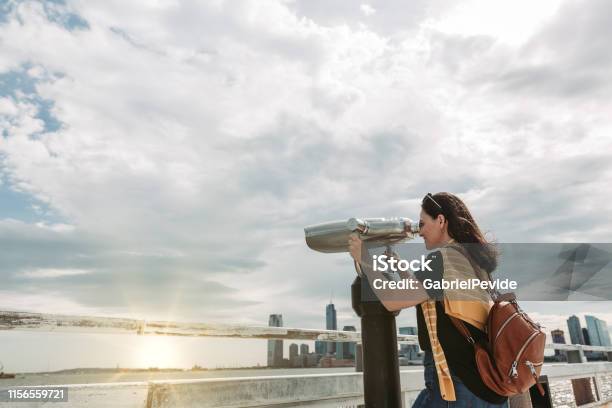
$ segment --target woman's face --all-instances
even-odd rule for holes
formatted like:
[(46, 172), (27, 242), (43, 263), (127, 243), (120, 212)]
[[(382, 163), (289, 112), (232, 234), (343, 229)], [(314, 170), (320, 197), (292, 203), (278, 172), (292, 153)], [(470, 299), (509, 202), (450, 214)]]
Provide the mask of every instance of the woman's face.
[(426, 248), (429, 250), (437, 247), (443, 244), (446, 236), (445, 232), (445, 225), (444, 218), (441, 214), (437, 218), (433, 218), (422, 209), (420, 213), (420, 228), (419, 235), (424, 239)]

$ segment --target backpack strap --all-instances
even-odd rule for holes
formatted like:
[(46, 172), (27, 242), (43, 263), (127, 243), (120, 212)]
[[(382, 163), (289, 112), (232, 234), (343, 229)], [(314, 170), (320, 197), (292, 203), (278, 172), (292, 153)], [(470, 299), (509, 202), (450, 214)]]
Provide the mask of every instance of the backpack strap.
[(466, 339), (470, 344), (475, 345), (475, 340), (465, 325), (462, 320), (459, 319), (447, 314), (453, 324), (457, 329)]

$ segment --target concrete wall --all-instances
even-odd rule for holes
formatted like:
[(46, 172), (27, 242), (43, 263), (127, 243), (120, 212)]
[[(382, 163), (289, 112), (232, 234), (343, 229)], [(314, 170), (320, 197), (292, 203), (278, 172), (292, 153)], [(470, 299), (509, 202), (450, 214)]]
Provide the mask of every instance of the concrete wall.
[[(88, 384), (84, 385), (67, 385), (69, 392), (69, 403), (52, 403), (53, 407), (86, 407), (152, 408), (199, 407), (203, 408), (256, 407), (279, 407), (302, 406), (324, 408), (355, 407), (363, 402), (362, 373), (301, 375), (277, 377), (273, 376), (191, 380), (176, 380), (133, 383)], [(595, 377), (602, 403), (612, 398), (612, 363), (560, 364), (545, 366), (542, 373), (553, 385), (579, 378)], [(423, 386), (423, 374), (421, 366), (401, 371), (402, 393), (405, 407), (410, 407)], [(563, 387), (554, 386), (550, 388), (560, 393), (552, 400), (558, 405), (560, 401), (568, 401), (567, 397), (560, 398)], [(42, 407), (42, 403), (19, 403), (19, 407)], [(0, 407), (16, 406), (15, 404), (0, 403)]]
[[(362, 373), (347, 373), (345, 374), (331, 374), (300, 376), (266, 377), (214, 380), (216, 379), (163, 382), (159, 382), (150, 388), (149, 399), (151, 408), (186, 407), (279, 407), (304, 406), (322, 408), (354, 408), (363, 403)], [(410, 407), (424, 386), (422, 367), (401, 371), (400, 375), (404, 407)]]

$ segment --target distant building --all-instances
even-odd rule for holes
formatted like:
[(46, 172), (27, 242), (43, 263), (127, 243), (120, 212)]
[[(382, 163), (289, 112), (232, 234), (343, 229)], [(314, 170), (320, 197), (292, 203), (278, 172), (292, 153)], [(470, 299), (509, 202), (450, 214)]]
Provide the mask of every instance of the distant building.
[[(589, 334), (587, 328), (582, 328), (583, 337), (585, 341), (584, 345), (591, 345)], [(584, 351), (584, 354), (587, 359), (587, 360), (594, 357), (598, 357), (598, 353), (597, 352), (589, 351)]]
[[(355, 352), (356, 342), (338, 342), (336, 348), (336, 359), (340, 360), (345, 359), (354, 360), (355, 356)], [(356, 332), (356, 328), (353, 326), (344, 326), (342, 330), (345, 331), (351, 331)]]
[[(400, 349), (399, 355), (409, 360), (415, 360), (419, 359), (418, 352), (419, 354), (419, 348), (417, 345), (401, 344)], [(410, 327), (399, 327), (399, 334), (412, 335), (417, 335), (417, 327), (408, 326)]]
[(337, 359), (330, 355), (328, 355), (321, 358), (319, 362), (319, 367), (325, 368), (336, 367), (354, 367), (356, 363), (352, 360), (346, 359)]
[(593, 316), (586, 315), (585, 318), (587, 325), (587, 329), (591, 345), (600, 346), (611, 346), (610, 338), (606, 322)]
[[(560, 344), (566, 344), (566, 343), (563, 330), (557, 329), (551, 331), (552, 341), (553, 343)], [(561, 361), (566, 360), (566, 353), (561, 350), (555, 350), (555, 355), (557, 359), (557, 360)]]
[(566, 344), (566, 343), (563, 330), (557, 329), (551, 331), (552, 341), (553, 343), (560, 344)]
[[(587, 329), (590, 345), (597, 346), (610, 346), (610, 338), (606, 322), (593, 316), (585, 315), (585, 319), (587, 324)], [(588, 355), (594, 359), (601, 359), (605, 356), (603, 352), (590, 352)]]
[[(326, 330), (337, 330), (337, 321), (336, 312), (334, 304), (330, 302), (326, 307)], [(326, 350), (328, 354), (332, 354), (336, 352), (336, 342), (327, 342)]]
[[(283, 360), (283, 340), (268, 340), (268, 346), (267, 361), (269, 367), (281, 367), (285, 365), (285, 363)], [(269, 314), (269, 327), (283, 327), (282, 314)]]
[(320, 355), (325, 355), (327, 351), (327, 343), (322, 341), (317, 341), (319, 340), (315, 341), (315, 353), (319, 354)]
[(289, 358), (290, 366), (293, 367), (304, 367), (304, 357), (298, 353), (299, 349), (298, 344), (292, 343), (289, 348)]
[(317, 367), (319, 362), (321, 358), (321, 354), (314, 353), (311, 353), (304, 355), (304, 367)]
[(580, 329), (582, 330), (584, 340), (584, 344), (587, 345), (591, 345), (590, 338), (588, 332), (589, 331), (585, 328)]
[(598, 320), (596, 317), (587, 315), (586, 314), (585, 318), (590, 341), (591, 345), (597, 346), (601, 346), (600, 336), (598, 332), (598, 329), (596, 321)]
[(583, 335), (583, 330), (581, 327), (580, 321), (578, 317), (573, 314), (567, 321), (569, 332), (571, 344), (586, 344), (585, 339)]
[(290, 360), (299, 355), (299, 348), (297, 344), (293, 343), (289, 346), (289, 358)]
[(612, 345), (609, 332), (607, 325), (607, 324), (604, 320), (598, 319), (597, 321), (598, 327), (598, 331), (600, 334), (600, 339), (603, 347), (604, 346), (612, 346)]

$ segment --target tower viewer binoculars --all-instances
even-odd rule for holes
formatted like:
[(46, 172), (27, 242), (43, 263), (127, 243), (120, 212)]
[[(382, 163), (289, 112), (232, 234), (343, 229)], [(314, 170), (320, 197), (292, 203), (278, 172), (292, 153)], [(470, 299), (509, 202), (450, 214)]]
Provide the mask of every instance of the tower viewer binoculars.
[(348, 241), (350, 234), (357, 233), (363, 241), (382, 246), (391, 245), (407, 241), (414, 238), (419, 231), (419, 222), (414, 222), (408, 218), (399, 217), (397, 218), (351, 218), (345, 221), (332, 221), (304, 227), (306, 243), (312, 249), (321, 252), (327, 253), (348, 252)]

